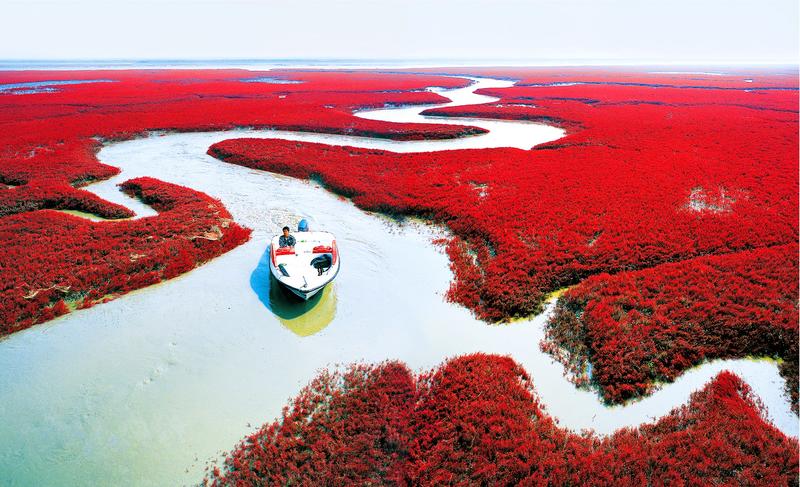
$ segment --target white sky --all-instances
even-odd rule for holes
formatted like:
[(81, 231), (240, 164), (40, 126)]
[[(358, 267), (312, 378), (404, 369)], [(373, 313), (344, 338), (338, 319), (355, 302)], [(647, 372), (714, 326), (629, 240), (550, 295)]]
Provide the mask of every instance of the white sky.
[(637, 62), (799, 63), (798, 0), (547, 0), (443, 1), (291, 0), (269, 1), (243, 0), (62, 0), (0, 0), (0, 59), (213, 59), (294, 58), (506, 60), (611, 60)]

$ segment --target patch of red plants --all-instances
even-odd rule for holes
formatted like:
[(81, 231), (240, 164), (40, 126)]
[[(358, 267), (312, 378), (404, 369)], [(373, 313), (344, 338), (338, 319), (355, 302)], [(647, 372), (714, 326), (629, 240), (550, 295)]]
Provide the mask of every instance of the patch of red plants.
[[(148, 131), (181, 131), (222, 130), (243, 126), (336, 133), (400, 139), (443, 138), (482, 132), (479, 128), (421, 124), (397, 124), (359, 119), (351, 115), (354, 108), (442, 102), (442, 96), (423, 90), (428, 86), (464, 86), (464, 79), (427, 75), (395, 75), (372, 73), (280, 72), (261, 73), (242, 70), (158, 70), (150, 71), (34, 71), (0, 72), (0, 84), (60, 80), (107, 80), (111, 82), (53, 86), (53, 93), (0, 93), (0, 222), (2, 226), (0, 273), (0, 336), (67, 312), (74, 304), (91, 303), (174, 276), (246, 240), (246, 233), (231, 223), (217, 243), (193, 239), (230, 218), (222, 206), (191, 190), (150, 181), (140, 189), (149, 199), (163, 191), (167, 210), (155, 218), (126, 222), (89, 222), (64, 214), (40, 210), (54, 209), (77, 210), (112, 219), (132, 217), (130, 210), (103, 200), (80, 188), (86, 184), (118, 174), (118, 169), (98, 163), (96, 155), (103, 141), (121, 140), (146, 135)], [(261, 76), (298, 80), (297, 85), (240, 81)]]
[(124, 182), (121, 189), (140, 198), (158, 211), (159, 215), (135, 220), (97, 223), (82, 218), (47, 210), (6, 216), (0, 229), (0, 242), (15, 242), (5, 246), (0, 254), (0, 273), (4, 278), (0, 292), (0, 335), (7, 334), (65, 313), (72, 307), (88, 307), (121, 294), (177, 276), (249, 239), (250, 231), (233, 222), (230, 215), (218, 201), (196, 191), (150, 178), (138, 178)]
[[(672, 381), (686, 369), (711, 359), (755, 356), (782, 359), (780, 371), (787, 380), (787, 391), (797, 409), (798, 373), (798, 245), (792, 244), (725, 255), (702, 257), (643, 270), (593, 276), (562, 295), (548, 324), (543, 348), (552, 353), (567, 365), (577, 382), (596, 384), (607, 401), (615, 403), (650, 392), (655, 381)], [(585, 372), (591, 363), (591, 379)]]
[(356, 365), (343, 373), (322, 373), (295, 398), (280, 420), (266, 425), (242, 441), (227, 457), (222, 468), (215, 467), (204, 481), (214, 485), (504, 485), (797, 485), (798, 469), (797, 443), (763, 420), (746, 384), (730, 373), (723, 373), (691, 398), (690, 402), (654, 423), (619, 431), (609, 437), (573, 433), (559, 427), (538, 403), (530, 378), (511, 358), (477, 354), (455, 358), (429, 372), (416, 376), (401, 363), (391, 362), (375, 366)]

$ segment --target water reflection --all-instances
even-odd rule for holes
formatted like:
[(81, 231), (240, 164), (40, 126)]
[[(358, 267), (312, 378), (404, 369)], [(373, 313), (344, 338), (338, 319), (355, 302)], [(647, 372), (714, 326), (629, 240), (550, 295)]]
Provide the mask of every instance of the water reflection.
[(269, 262), (270, 257), (269, 246), (267, 246), (250, 278), (250, 286), (267, 309), (274, 314), (285, 327), (300, 337), (305, 337), (313, 335), (325, 328), (333, 319), (336, 313), (336, 295), (333, 289), (333, 284), (329, 285), (321, 292), (306, 301), (299, 298), (283, 288), (271, 274)]

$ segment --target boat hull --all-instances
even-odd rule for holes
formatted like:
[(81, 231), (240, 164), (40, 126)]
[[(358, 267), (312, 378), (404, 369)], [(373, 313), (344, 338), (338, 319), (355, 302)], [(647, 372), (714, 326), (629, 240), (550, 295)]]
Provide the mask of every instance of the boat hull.
[(282, 286), (296, 296), (304, 300), (308, 300), (322, 291), (327, 285), (327, 284), (313, 290), (308, 291), (294, 288), (279, 281), (280, 285)]

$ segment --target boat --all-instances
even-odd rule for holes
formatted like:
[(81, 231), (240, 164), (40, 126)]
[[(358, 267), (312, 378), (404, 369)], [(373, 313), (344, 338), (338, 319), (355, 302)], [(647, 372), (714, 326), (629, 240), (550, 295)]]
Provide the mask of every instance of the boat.
[(274, 236), (271, 241), (270, 256), (270, 270), (275, 279), (284, 287), (302, 299), (307, 300), (321, 292), (337, 276), (340, 266), (339, 252), (334, 236), (327, 232), (317, 232), (301, 231), (294, 234), (296, 241), (294, 247), (279, 247), (279, 235)]

